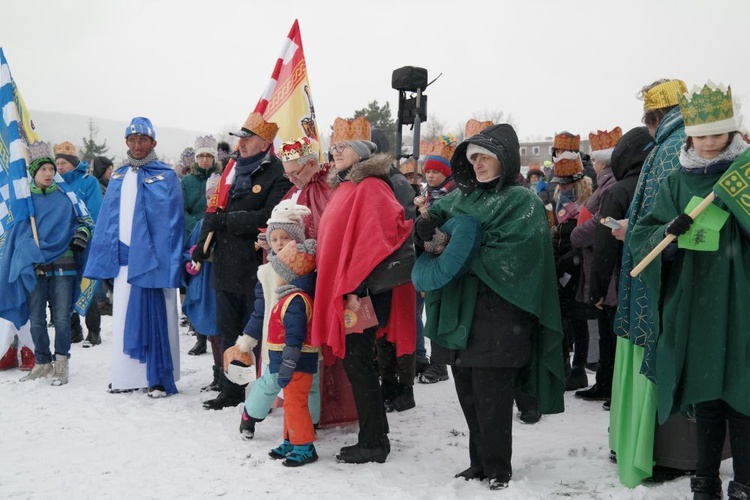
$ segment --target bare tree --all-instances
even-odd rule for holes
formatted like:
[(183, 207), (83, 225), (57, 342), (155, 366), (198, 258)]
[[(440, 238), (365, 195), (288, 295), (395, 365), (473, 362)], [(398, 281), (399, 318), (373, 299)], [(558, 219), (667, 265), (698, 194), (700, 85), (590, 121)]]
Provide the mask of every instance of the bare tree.
[(428, 141), (432, 141), (437, 139), (448, 132), (445, 122), (435, 115), (429, 117), (424, 128), (420, 130), (420, 140)]
[(486, 109), (482, 111), (474, 113), (474, 118), (480, 121), (492, 121), (494, 124), (507, 123), (515, 128), (515, 121), (511, 113), (507, 113), (503, 110), (491, 109)]

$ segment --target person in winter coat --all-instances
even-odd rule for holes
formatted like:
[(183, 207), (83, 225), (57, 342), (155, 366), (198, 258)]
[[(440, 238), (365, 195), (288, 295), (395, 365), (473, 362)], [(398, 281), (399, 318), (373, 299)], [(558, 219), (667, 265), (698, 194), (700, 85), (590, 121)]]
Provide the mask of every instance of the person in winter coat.
[[(621, 127), (615, 127), (611, 132), (603, 131), (589, 134), (594, 168), (597, 175), (598, 188), (586, 202), (581, 209), (576, 228), (571, 233), (570, 240), (572, 247), (581, 251), (583, 261), (581, 267), (580, 281), (576, 295), (576, 300), (581, 303), (588, 304), (589, 291), (591, 284), (591, 269), (593, 258), (594, 237), (601, 217), (600, 212), (601, 201), (606, 192), (616, 182), (610, 167), (611, 156), (615, 145), (622, 135)], [(582, 391), (577, 391), (576, 396), (584, 399), (595, 400), (608, 400), (610, 396), (611, 381), (605, 386), (598, 386)], [(600, 347), (600, 358), (602, 354), (602, 346), (606, 349), (606, 345), (602, 345), (603, 339), (608, 339), (612, 328), (605, 314), (601, 312), (598, 316)]]
[[(419, 217), (415, 224), (415, 238), (421, 247), (433, 243), (438, 230), (462, 215), (469, 215), (478, 221), (481, 231), (479, 249), (469, 262), (469, 269), (439, 290), (427, 292), (425, 299), (427, 318), (425, 333), (432, 341), (432, 359), (451, 366), (457, 395), (469, 429), (470, 467), (455, 476), (467, 479), (488, 479), (490, 489), (506, 488), (511, 478), (512, 432), (514, 394), (516, 385), (535, 398), (542, 413), (563, 412), (564, 375), (561, 356), (562, 330), (555, 288), (555, 272), (549, 228), (540, 198), (516, 183), (520, 168), (518, 139), (511, 125), (501, 124), (488, 127), (460, 144), (451, 160), (452, 170), (458, 189), (433, 204), (428, 211), (429, 218)], [(419, 272), (419, 260), (413, 272)]]
[(102, 194), (102, 198), (106, 194), (106, 190), (109, 180), (114, 168), (112, 160), (103, 156), (98, 156), (94, 158), (92, 166), (92, 172), (94, 176), (99, 182)]
[[(558, 293), (566, 342), (563, 352), (566, 372), (566, 390), (573, 390), (588, 387), (588, 379), (585, 371), (588, 355), (589, 338), (587, 306), (576, 299), (581, 273), (581, 251), (571, 245), (571, 234), (576, 227), (580, 211), (592, 194), (590, 178), (585, 175), (580, 152), (580, 136), (574, 136), (567, 131), (556, 135), (554, 142), (554, 179), (555, 187), (553, 198), (555, 205), (555, 224), (552, 235), (558, 281)], [(571, 369), (569, 359), (569, 348), (574, 345), (574, 355)]]
[[(344, 463), (384, 462), (390, 451), (388, 427), (378, 374), (374, 364), (375, 337), (379, 326), (384, 328), (396, 344), (398, 355), (413, 353), (415, 342), (414, 332), (415, 316), (414, 288), (410, 283), (373, 295), (364, 283), (375, 267), (403, 245), (410, 238), (412, 223), (405, 219), (404, 208), (396, 199), (389, 175), (392, 159), (390, 155), (374, 153), (376, 145), (359, 137), (370, 137), (369, 123), (359, 119), (352, 121), (337, 119), (334, 124), (334, 140), (331, 148), (334, 161), (329, 180), (334, 190), (321, 219), (318, 234), (317, 263), (318, 273), (313, 314), (312, 343), (331, 350), (333, 355), (343, 359), (343, 365), (352, 387), (359, 420), (358, 443), (343, 447), (337, 455), (337, 460)], [(369, 295), (379, 324), (358, 333), (345, 334), (344, 308), (359, 312), (361, 298)], [(410, 335), (399, 336), (398, 322), (408, 326)]]
[(623, 252), (618, 287), (618, 303), (615, 316), (614, 331), (617, 336), (610, 419), (610, 447), (616, 455), (619, 479), (626, 487), (635, 487), (645, 479), (667, 480), (691, 474), (696, 465), (695, 443), (696, 435), (695, 424), (680, 414), (675, 414), (662, 424), (656, 422), (656, 381), (650, 355), (656, 343), (658, 326), (653, 317), (653, 302), (642, 276), (631, 277), (630, 272), (636, 264), (630, 243), (632, 227), (651, 210), (660, 185), (670, 172), (679, 168), (679, 152), (685, 139), (684, 122), (678, 107), (679, 98), (687, 90), (682, 80), (660, 80), (643, 87), (640, 94), (643, 104), (643, 120), (654, 142), (641, 170), (628, 212), (628, 220), (618, 220), (622, 227), (611, 232), (619, 239), (624, 239)]
[[(194, 262), (202, 262), (212, 252), (204, 253), (204, 246), (209, 234), (212, 233), (213, 277), (213, 286), (216, 291), (217, 326), (224, 351), (233, 346), (253, 310), (257, 268), (261, 262), (261, 257), (255, 249), (255, 243), (261, 227), (265, 226), (273, 208), (292, 185), (283, 175), (284, 171), (281, 162), (270, 150), (278, 129), (275, 123), (265, 121), (260, 113), (251, 113), (240, 130), (231, 134), (239, 137), (239, 157), (234, 167), (234, 178), (231, 185), (225, 210), (205, 214), (199, 239), (192, 256)], [(204, 402), (204, 408), (217, 410), (241, 404), (245, 399), (244, 387), (224, 378), (222, 390), (216, 398)]]
[[(99, 184), (95, 178), (88, 174), (88, 163), (80, 160), (76, 146), (70, 142), (66, 141), (55, 145), (54, 150), (57, 169), (63, 179), (80, 200), (84, 202), (95, 223), (98, 218), (103, 196)], [(101, 344), (101, 315), (97, 300), (92, 300), (85, 319), (88, 332), (83, 347), (90, 347)], [(73, 312), (71, 316), (71, 343), (77, 343), (84, 340), (78, 313)]]
[[(680, 111), (685, 122), (686, 143), (680, 150), (680, 168), (671, 172), (660, 186), (650, 212), (635, 224), (630, 241), (635, 260), (640, 261), (669, 234), (678, 237), (642, 273), (655, 307), (653, 319), (658, 336), (654, 363), (657, 385), (658, 420), (662, 424), (673, 412), (694, 410), (697, 432), (697, 464), (691, 487), (695, 499), (723, 498), (719, 469), (727, 429), (733, 457), (734, 481), (729, 483), (728, 497), (737, 500), (750, 498), (750, 338), (750, 324), (746, 306), (750, 293), (750, 228), (719, 199), (710, 206), (724, 222), (717, 232), (718, 242), (714, 248), (690, 247), (687, 240), (710, 230), (698, 225), (698, 232), (686, 233), (696, 227), (686, 208), (694, 197), (705, 198), (734, 161), (741, 155), (740, 166), (750, 162), (749, 146), (737, 132), (739, 117), (734, 114), (731, 89), (709, 83), (680, 97)], [(746, 213), (741, 206), (735, 208), (746, 220)]]
[[(208, 179), (217, 169), (217, 163), (218, 155), (216, 147), (216, 141), (212, 135), (197, 137), (195, 141), (195, 155), (190, 174), (184, 176), (181, 180), (185, 218), (185, 241), (188, 241), (197, 223), (202, 220), (205, 214), (207, 204), (206, 193), (206, 183)], [(196, 332), (196, 344), (188, 351), (188, 355), (199, 355), (206, 352), (207, 336), (200, 332)], [(212, 335), (212, 350), (221, 351), (220, 337)]]
[[(34, 380), (52, 375), (52, 386), (68, 384), (70, 348), (70, 321), (77, 273), (76, 255), (85, 251), (93, 225), (93, 220), (85, 214), (79, 216), (67, 195), (54, 180), (57, 171), (55, 162), (50, 156), (49, 145), (42, 142), (34, 142), (29, 147), (31, 162), (28, 168), (31, 179), (31, 201), (34, 206), (38, 244), (31, 249), (38, 254), (31, 256), (37, 277), (36, 284), (27, 299), (28, 316), (35, 349), (36, 365), (21, 381)], [(53, 312), (55, 330), (54, 367), (47, 328), (46, 311), (48, 302)], [(30, 238), (31, 229), (27, 220), (13, 227), (13, 231), (27, 231)]]

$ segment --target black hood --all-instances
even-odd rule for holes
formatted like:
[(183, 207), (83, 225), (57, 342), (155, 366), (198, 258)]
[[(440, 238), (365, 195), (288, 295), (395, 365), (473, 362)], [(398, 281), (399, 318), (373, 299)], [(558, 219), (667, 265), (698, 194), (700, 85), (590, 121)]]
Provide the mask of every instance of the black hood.
[(647, 126), (633, 128), (621, 137), (614, 149), (612, 153), (610, 165), (615, 178), (618, 181), (631, 176), (639, 174), (643, 164), (654, 144), (653, 140), (648, 131)]
[(451, 161), (453, 176), (458, 188), (465, 194), (472, 192), (478, 185), (473, 167), (466, 156), (466, 151), (469, 144), (475, 144), (493, 152), (501, 163), (501, 176), (496, 189), (500, 190), (505, 186), (518, 184), (518, 177), (520, 173), (520, 164), (519, 143), (516, 133), (510, 124), (498, 124), (490, 127), (462, 142), (456, 149)]

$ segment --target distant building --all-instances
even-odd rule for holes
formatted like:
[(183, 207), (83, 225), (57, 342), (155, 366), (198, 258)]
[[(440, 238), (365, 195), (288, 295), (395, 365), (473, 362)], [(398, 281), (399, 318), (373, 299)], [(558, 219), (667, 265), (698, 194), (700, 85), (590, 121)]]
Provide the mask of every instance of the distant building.
[[(519, 147), (520, 159), (522, 167), (527, 167), (532, 164), (536, 164), (540, 165), (546, 160), (552, 160), (552, 155), (553, 137), (549, 137), (542, 141), (528, 142), (521, 142)], [(591, 152), (591, 147), (588, 139), (585, 140), (581, 139), (581, 151), (588, 154)]]

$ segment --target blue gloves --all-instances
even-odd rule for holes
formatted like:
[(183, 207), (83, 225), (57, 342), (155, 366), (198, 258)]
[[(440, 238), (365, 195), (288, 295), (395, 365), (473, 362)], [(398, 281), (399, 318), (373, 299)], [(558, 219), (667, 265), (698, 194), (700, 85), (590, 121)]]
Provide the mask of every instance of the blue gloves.
[(285, 346), (282, 353), (282, 361), (279, 369), (277, 381), (279, 386), (283, 389), (289, 384), (291, 380), (301, 353), (301, 347)]

